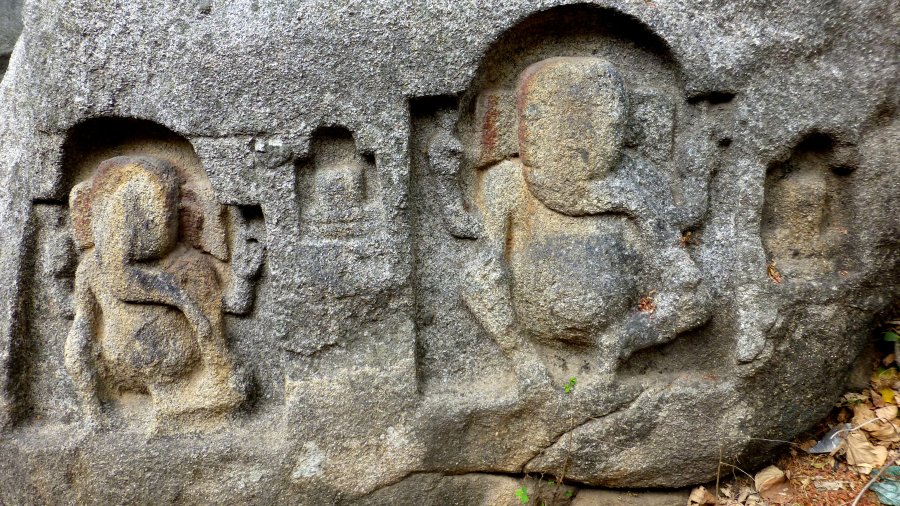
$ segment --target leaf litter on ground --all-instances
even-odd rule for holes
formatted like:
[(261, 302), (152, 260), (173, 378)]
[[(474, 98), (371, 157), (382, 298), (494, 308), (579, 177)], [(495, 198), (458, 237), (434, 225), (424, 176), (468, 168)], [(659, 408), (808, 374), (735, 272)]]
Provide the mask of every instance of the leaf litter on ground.
[[(842, 396), (828, 420), (823, 424), (821, 437), (796, 442), (788, 452), (773, 460), (774, 464), (763, 469), (751, 478), (734, 473), (732, 477), (719, 481), (712, 489), (697, 487), (691, 493), (688, 506), (760, 506), (769, 505), (874, 506), (881, 505), (900, 506), (900, 466), (892, 465), (900, 460), (900, 377), (894, 353), (889, 353), (877, 362), (868, 388), (861, 392), (848, 393)], [(885, 340), (900, 340), (895, 332), (887, 332)]]

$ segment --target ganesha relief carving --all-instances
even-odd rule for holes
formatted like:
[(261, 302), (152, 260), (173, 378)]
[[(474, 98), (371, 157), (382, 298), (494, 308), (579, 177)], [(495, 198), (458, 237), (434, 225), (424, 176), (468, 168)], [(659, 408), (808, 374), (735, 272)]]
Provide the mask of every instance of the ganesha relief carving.
[[(514, 366), (522, 389), (530, 389), (592, 365), (599, 374), (611, 374), (636, 351), (673, 340), (679, 334), (702, 325), (711, 315), (710, 295), (698, 268), (683, 245), (677, 209), (668, 177), (640, 152), (624, 149), (635, 129), (625, 81), (608, 61), (594, 57), (554, 57), (532, 64), (519, 75), (515, 89), (487, 89), (476, 100), (477, 146), (468, 150), (475, 172), (470, 204), (456, 186), (467, 149), (447, 130), (434, 135), (428, 150), (431, 173), (445, 185), (444, 225), (457, 238), (475, 238), (476, 257), (461, 288), (464, 302)], [(571, 362), (555, 367), (549, 362)], [(581, 358), (556, 360), (557, 356)]]
[(228, 346), (223, 318), (225, 312), (244, 314), (253, 306), (253, 283), (263, 260), (264, 248), (255, 225), (239, 209), (219, 205), (207, 182), (194, 179), (168, 161), (148, 156), (122, 156), (102, 161), (91, 179), (75, 185), (69, 197), (74, 240), (81, 253), (75, 277), (75, 317), (65, 345), (65, 364), (76, 387), (86, 417), (97, 420), (105, 419), (104, 403), (124, 393), (149, 395), (155, 420), (200, 420), (232, 411), (245, 400), (246, 383)]

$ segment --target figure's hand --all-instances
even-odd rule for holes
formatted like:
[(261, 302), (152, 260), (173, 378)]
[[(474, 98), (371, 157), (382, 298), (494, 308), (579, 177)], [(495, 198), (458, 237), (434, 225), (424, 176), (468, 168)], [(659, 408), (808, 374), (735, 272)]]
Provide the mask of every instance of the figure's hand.
[(712, 296), (710, 290), (703, 281), (703, 274), (686, 252), (679, 248), (673, 248), (669, 256), (671, 260), (668, 264), (668, 268), (663, 274), (664, 284), (661, 288), (658, 298), (658, 310), (655, 316), (656, 326), (672, 334), (678, 334), (697, 327), (708, 321), (712, 314)]
[(528, 401), (538, 400), (544, 402), (548, 401), (559, 388), (554, 385), (546, 368), (541, 364), (536, 364), (532, 363), (525, 367), (516, 367), (517, 371), (518, 389), (520, 397)]
[(233, 260), (233, 268), (236, 275), (240, 277), (249, 279), (256, 277), (262, 265), (265, 254), (265, 246), (258, 241), (243, 241), (242, 247), (236, 250), (236, 254)]
[(635, 352), (641, 349), (665, 342), (671, 337), (667, 333), (663, 332), (655, 325), (653, 320), (650, 315), (638, 312), (630, 315), (619, 333), (617, 341), (618, 361), (623, 362)]
[(461, 205), (448, 205), (443, 211), (443, 222), (445, 227), (452, 236), (463, 239), (478, 239), (483, 233), (483, 227), (481, 221), (475, 214), (471, 214), (463, 209)]
[(430, 142), (428, 150), (428, 163), (431, 174), (436, 178), (437, 188), (437, 198), (441, 206), (442, 220), (446, 229), (452, 236), (463, 239), (478, 239), (482, 233), (482, 226), (477, 215), (470, 214), (464, 201), (464, 195), (460, 187), (460, 171), (463, 161), (463, 148), (459, 140), (449, 132), (443, 131), (435, 135)]
[(535, 350), (530, 346), (525, 346), (508, 352), (507, 355), (512, 362), (513, 368), (516, 376), (518, 396), (522, 402), (543, 404), (549, 402), (557, 389), (554, 385), (547, 369)]

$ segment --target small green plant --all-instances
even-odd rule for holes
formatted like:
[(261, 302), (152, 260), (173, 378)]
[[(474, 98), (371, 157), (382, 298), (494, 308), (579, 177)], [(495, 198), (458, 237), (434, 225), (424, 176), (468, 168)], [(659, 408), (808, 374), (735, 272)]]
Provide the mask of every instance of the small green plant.
[(573, 495), (573, 491), (571, 490), (567, 490), (564, 492), (564, 496), (567, 498), (571, 498)]
[(567, 394), (572, 392), (574, 389), (576, 385), (577, 381), (575, 377), (571, 377), (568, 381), (564, 386), (564, 390)]
[(516, 490), (515, 494), (522, 504), (526, 504), (529, 502), (529, 498), (526, 486), (524, 485)]
[(888, 342), (896, 342), (900, 341), (900, 335), (892, 331), (888, 331), (884, 333), (884, 340)]

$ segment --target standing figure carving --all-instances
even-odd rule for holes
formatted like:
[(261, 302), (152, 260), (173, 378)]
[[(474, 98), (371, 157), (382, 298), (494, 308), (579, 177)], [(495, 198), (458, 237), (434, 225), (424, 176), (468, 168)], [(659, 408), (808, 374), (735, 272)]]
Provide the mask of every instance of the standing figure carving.
[[(102, 161), (92, 179), (78, 184), (69, 195), (75, 241), (82, 252), (75, 279), (75, 318), (65, 346), (65, 362), (81, 399), (87, 418), (104, 419), (103, 401), (125, 392), (150, 395), (156, 420), (167, 419), (199, 421), (234, 410), (245, 400), (245, 385), (226, 342), (223, 312), (246, 312), (252, 302), (252, 279), (257, 275), (264, 251), (258, 240), (246, 240), (239, 214), (218, 204), (210, 188), (190, 182), (170, 163), (154, 157), (120, 157)], [(228, 235), (238, 238), (229, 248)]]
[[(522, 390), (548, 383), (547, 357), (562, 349), (582, 353), (599, 373), (611, 373), (635, 351), (670, 341), (678, 334), (703, 324), (710, 316), (710, 294), (702, 282), (701, 273), (681, 243), (681, 232), (676, 225), (678, 213), (667, 177), (637, 153), (626, 153), (624, 146), (629, 124), (628, 93), (616, 69), (604, 59), (592, 57), (550, 58), (531, 65), (520, 75), (515, 93), (505, 93), (515, 105), (508, 114), (487, 113), (485, 122), (492, 122), (480, 136), (482, 158), (506, 138), (510, 154), (479, 165), (473, 206), (446, 205), (446, 212), (473, 207), (481, 223), (464, 231), (448, 228), (455, 237), (478, 237), (478, 257), (462, 286), (464, 302), (514, 364)], [(439, 177), (447, 174), (446, 166), (455, 166), (443, 153), (462, 153), (462, 149), (449, 149), (446, 132), (434, 137), (429, 152), (432, 170)], [(489, 128), (515, 128), (515, 136), (503, 136)], [(469, 223), (473, 220), (447, 216), (444, 223)], [(490, 89), (486, 102), (497, 101), (498, 92)]]

